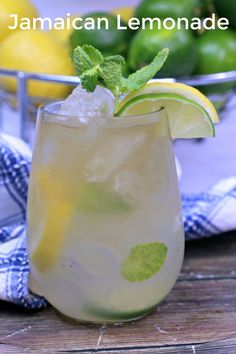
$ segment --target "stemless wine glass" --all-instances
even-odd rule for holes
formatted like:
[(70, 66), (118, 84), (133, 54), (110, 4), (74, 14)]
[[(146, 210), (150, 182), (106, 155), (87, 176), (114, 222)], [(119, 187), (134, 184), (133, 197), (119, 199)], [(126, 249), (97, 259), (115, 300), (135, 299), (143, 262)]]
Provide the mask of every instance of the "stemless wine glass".
[(176, 282), (183, 261), (184, 239), (178, 183), (167, 118), (164, 110), (141, 115), (115, 118), (79, 117), (58, 114), (61, 102), (43, 106), (39, 109), (36, 142), (33, 156), (28, 205), (28, 248), (32, 277), (34, 282), (49, 302), (61, 313), (76, 320), (97, 323), (107, 323), (122, 322), (137, 319), (151, 312), (167, 295)]

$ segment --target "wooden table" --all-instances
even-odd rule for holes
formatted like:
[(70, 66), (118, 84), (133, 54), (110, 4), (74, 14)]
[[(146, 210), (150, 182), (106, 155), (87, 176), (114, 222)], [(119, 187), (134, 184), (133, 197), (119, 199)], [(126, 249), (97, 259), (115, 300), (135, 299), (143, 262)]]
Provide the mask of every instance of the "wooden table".
[(152, 315), (133, 323), (113, 326), (83, 325), (76, 325), (62, 321), (50, 307), (37, 313), (27, 312), (5, 302), (0, 302), (0, 353), (66, 353), (128, 353), (132, 354), (175, 353), (183, 354), (187, 353), (236, 354), (236, 235), (231, 234), (214, 239), (188, 243), (184, 265), (179, 280), (171, 293)]

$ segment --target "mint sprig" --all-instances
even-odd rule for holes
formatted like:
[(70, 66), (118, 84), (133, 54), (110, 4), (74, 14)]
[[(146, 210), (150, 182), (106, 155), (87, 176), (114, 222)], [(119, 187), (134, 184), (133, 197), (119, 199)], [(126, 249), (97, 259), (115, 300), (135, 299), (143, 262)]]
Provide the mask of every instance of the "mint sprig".
[(104, 57), (100, 51), (90, 45), (84, 45), (82, 46), (78, 46), (74, 51), (72, 57), (76, 71), (80, 78), (82, 87), (88, 92), (94, 92), (97, 85), (103, 86), (111, 91), (115, 97), (115, 102), (114, 115), (116, 115), (120, 98), (125, 93), (134, 91), (139, 89), (146, 85), (147, 82), (154, 77), (164, 64), (169, 54), (169, 49), (164, 49), (158, 53), (152, 62), (146, 66), (125, 78), (122, 73), (122, 68), (125, 63), (125, 59), (119, 55)]

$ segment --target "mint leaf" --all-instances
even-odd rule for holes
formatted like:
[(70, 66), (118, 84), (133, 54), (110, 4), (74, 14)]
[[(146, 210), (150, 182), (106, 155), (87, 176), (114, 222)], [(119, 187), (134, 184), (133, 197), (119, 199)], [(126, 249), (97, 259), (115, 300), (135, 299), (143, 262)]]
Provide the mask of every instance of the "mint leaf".
[(151, 63), (143, 68), (128, 76), (128, 78), (123, 78), (122, 83), (122, 92), (138, 90), (139, 89), (146, 85), (149, 80), (151, 80), (162, 67), (164, 64), (167, 58), (169, 53), (169, 49), (166, 48), (159, 52)]
[(100, 76), (103, 82), (103, 85), (109, 89), (115, 94), (116, 94), (116, 88), (121, 86), (122, 74), (122, 64), (112, 60), (104, 60), (104, 61), (100, 66)]
[(98, 73), (96, 68), (95, 68), (88, 70), (80, 76), (81, 84), (83, 88), (86, 88), (87, 92), (94, 92), (95, 89), (98, 84)]
[(125, 64), (125, 60), (124, 57), (123, 57), (120, 55), (116, 55), (112, 56), (109, 56), (104, 59), (105, 62), (113, 62), (118, 64), (123, 65)]
[(95, 68), (100, 65), (103, 61), (104, 59), (100, 51), (89, 45), (83, 45), (82, 47), (78, 46), (74, 51), (72, 55), (72, 59), (74, 63), (78, 76), (80, 76), (85, 72), (88, 70)]
[(130, 254), (124, 262), (121, 267), (121, 272), (125, 279), (126, 279), (130, 282), (141, 282), (146, 280), (150, 278), (160, 271), (165, 261), (167, 254), (168, 249), (166, 245), (158, 242), (152, 243), (146, 243), (140, 244), (132, 248)]
[(89, 92), (93, 92), (98, 84), (105, 87), (112, 91), (116, 98), (120, 96), (120, 92), (119, 89), (121, 85), (122, 77), (122, 67), (125, 61), (123, 57), (118, 55), (111, 56), (104, 58), (101, 53), (101, 52), (89, 45), (85, 45), (76, 47), (73, 53), (73, 59), (76, 71), (81, 80), (81, 86)]

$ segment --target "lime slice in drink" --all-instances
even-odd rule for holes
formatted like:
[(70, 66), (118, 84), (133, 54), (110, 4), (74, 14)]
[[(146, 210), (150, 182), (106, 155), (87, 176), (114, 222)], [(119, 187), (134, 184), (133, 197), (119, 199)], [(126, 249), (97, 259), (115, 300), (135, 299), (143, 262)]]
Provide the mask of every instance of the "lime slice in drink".
[(166, 245), (158, 242), (152, 243), (145, 243), (134, 246), (131, 250), (131, 252), (124, 262), (121, 267), (121, 272), (124, 278), (130, 282), (141, 282), (146, 280), (150, 278), (159, 272), (163, 265), (167, 256), (168, 249)]
[(126, 96), (120, 103), (119, 110), (116, 116), (143, 114), (164, 108), (165, 108), (169, 119), (171, 137), (174, 139), (179, 138), (191, 138), (210, 137), (215, 135), (214, 123), (220, 122), (216, 111), (213, 105), (204, 95), (194, 88), (178, 83), (168, 83), (148, 83), (145, 87)]
[(132, 211), (134, 207), (132, 205), (122, 198), (116, 193), (108, 190), (106, 185), (102, 183), (94, 183), (86, 182), (79, 187), (78, 196), (76, 207), (77, 212), (82, 213), (91, 213), (95, 214), (112, 213), (120, 213)]
[(95, 316), (104, 320), (104, 319), (108, 321), (126, 321), (132, 319), (134, 320), (139, 318), (152, 312), (157, 307), (157, 303), (155, 305), (142, 309), (134, 311), (126, 311), (128, 312), (123, 311), (119, 312), (97, 306), (98, 307), (91, 306), (91, 305), (86, 307), (85, 310), (89, 315)]

